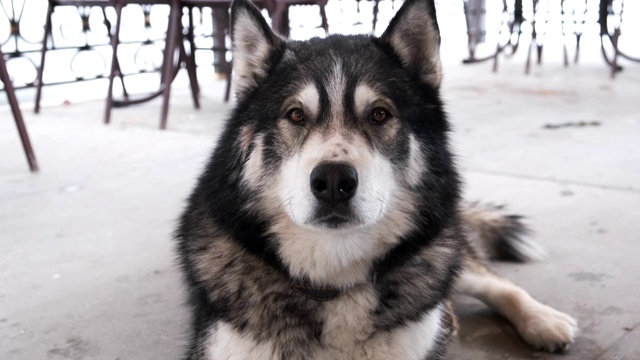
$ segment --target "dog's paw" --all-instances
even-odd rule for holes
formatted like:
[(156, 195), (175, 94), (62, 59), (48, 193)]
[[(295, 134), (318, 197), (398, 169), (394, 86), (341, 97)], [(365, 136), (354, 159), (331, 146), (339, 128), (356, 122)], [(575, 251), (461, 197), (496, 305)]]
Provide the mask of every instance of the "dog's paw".
[(578, 333), (578, 322), (568, 315), (542, 304), (538, 303), (528, 309), (526, 313), (522, 315), (521, 321), (518, 322), (517, 327), (518, 331), (527, 342), (539, 349), (551, 352), (559, 352), (566, 351), (571, 343), (573, 343)]

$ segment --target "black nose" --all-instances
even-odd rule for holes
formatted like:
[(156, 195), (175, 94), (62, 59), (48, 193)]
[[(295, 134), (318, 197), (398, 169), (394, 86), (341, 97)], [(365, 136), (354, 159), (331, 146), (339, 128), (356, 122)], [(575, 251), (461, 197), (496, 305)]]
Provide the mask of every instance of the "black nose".
[(353, 197), (356, 191), (358, 184), (358, 178), (356, 169), (348, 164), (342, 163), (324, 163), (313, 169), (310, 178), (310, 184), (312, 192), (317, 199), (334, 204), (347, 201)]

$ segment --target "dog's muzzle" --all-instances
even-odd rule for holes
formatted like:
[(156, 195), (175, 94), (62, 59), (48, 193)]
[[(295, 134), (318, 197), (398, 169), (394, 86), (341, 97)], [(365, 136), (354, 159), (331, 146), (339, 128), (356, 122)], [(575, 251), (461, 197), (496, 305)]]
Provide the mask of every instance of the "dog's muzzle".
[(317, 200), (319, 204), (316, 215), (316, 221), (329, 224), (336, 227), (343, 223), (350, 221), (352, 216), (349, 207), (349, 202), (356, 193), (358, 185), (358, 175), (356, 169), (352, 166), (346, 163), (334, 162), (327, 162), (319, 165), (312, 170), (310, 177), (310, 185), (311, 191)]

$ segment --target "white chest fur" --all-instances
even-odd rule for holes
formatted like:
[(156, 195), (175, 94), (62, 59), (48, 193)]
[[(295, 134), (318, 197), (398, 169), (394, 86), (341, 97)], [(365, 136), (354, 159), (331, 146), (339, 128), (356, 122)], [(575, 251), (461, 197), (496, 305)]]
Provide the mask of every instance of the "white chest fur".
[[(408, 323), (391, 331), (373, 331), (373, 320), (370, 315), (375, 303), (372, 289), (363, 289), (348, 296), (343, 296), (326, 304), (323, 314), (324, 325), (323, 332), (323, 346), (307, 358), (311, 360), (424, 360), (433, 348), (441, 328), (442, 308), (438, 307), (422, 316), (420, 320)], [(226, 323), (218, 323), (216, 329), (211, 331), (207, 344), (207, 360), (279, 360), (277, 341), (267, 341), (257, 342), (248, 334), (238, 332)]]
[(408, 323), (391, 331), (373, 331), (373, 325), (372, 312), (375, 298), (372, 293), (363, 292), (337, 299), (336, 303), (325, 307), (323, 340), (325, 347), (316, 353), (313, 360), (425, 360), (435, 343), (441, 328), (442, 309), (439, 307), (423, 315), (420, 320)]

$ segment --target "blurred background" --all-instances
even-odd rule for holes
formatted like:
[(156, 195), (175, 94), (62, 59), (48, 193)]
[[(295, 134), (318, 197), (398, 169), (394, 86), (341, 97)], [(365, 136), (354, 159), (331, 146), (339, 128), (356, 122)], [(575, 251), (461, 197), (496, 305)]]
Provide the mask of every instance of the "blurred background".
[[(187, 321), (180, 276), (174, 264), (172, 232), (185, 200), (213, 146), (235, 99), (228, 80), (232, 73), (227, 0), (0, 0), (0, 287), (0, 359), (178, 359), (186, 337)], [(525, 216), (537, 239), (549, 252), (549, 259), (529, 265), (496, 264), (496, 271), (529, 290), (534, 297), (579, 319), (582, 335), (565, 356), (538, 352), (521, 341), (512, 326), (478, 302), (456, 298), (463, 325), (450, 359), (640, 359), (640, 261), (640, 217), (640, 1), (630, 0), (436, 0), (442, 43), (441, 54), (444, 70), (442, 92), (454, 130), (453, 145), (465, 182), (465, 198), (509, 205), (511, 211)], [(297, 41), (332, 34), (381, 34), (403, 1), (396, 0), (260, 0), (255, 2), (276, 31)]]

